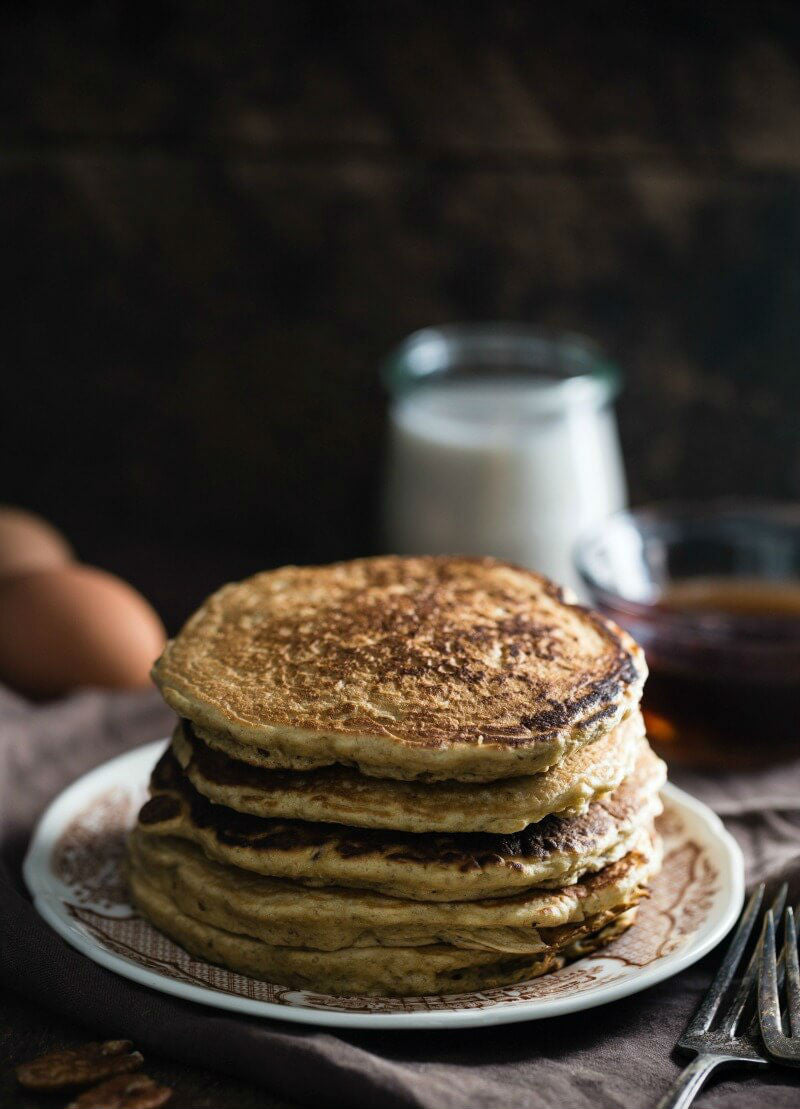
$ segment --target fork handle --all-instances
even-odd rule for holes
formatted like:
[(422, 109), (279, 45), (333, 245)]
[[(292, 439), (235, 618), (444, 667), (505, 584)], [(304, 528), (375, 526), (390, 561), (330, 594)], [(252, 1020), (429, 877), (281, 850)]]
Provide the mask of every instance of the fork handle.
[(721, 1063), (726, 1061), (725, 1057), (700, 1053), (686, 1066), (669, 1090), (658, 1103), (656, 1109), (688, 1109), (695, 1097), (699, 1092), (714, 1068)]

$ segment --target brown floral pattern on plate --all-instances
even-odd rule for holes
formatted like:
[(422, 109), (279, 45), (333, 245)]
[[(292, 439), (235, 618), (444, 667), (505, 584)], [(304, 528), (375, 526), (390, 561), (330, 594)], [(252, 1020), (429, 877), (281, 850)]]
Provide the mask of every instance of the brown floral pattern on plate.
[(115, 787), (98, 796), (83, 809), (69, 824), (55, 846), (51, 864), (54, 874), (65, 885), (69, 887), (74, 901), (107, 910), (130, 907), (125, 872), (125, 841), (138, 808), (130, 792), (120, 787)]

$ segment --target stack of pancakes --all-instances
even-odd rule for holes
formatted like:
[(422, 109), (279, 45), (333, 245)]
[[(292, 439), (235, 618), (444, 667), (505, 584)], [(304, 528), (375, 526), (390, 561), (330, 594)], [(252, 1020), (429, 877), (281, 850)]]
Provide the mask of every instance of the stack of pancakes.
[(287, 567), (226, 586), (209, 598), (166, 649), (153, 672), (164, 698), (180, 717), (171, 746), (152, 773), (151, 795), (130, 838), (130, 883), (137, 906), (154, 924), (194, 954), (240, 972), (290, 986), (337, 994), (408, 995), (457, 992), (513, 983), (547, 972), (607, 942), (632, 923), (636, 905), (660, 864), (660, 845), (654, 829), (665, 768), (648, 747), (638, 706), (646, 670), (641, 650), (621, 629), (567, 600), (558, 588), (535, 574), (490, 559), (380, 557), (322, 567)]

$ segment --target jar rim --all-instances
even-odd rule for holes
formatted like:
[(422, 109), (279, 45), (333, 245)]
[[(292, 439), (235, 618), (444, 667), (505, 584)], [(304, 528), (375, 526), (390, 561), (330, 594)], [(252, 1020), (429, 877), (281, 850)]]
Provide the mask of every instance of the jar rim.
[(559, 402), (593, 401), (599, 405), (611, 402), (621, 388), (620, 370), (607, 359), (598, 344), (584, 336), (566, 331), (555, 331), (520, 323), (501, 321), (480, 322), (452, 323), (420, 329), (407, 336), (380, 363), (380, 375), (383, 383), (392, 396), (400, 396), (424, 384), (449, 380), (459, 376), (503, 373), (505, 377), (526, 376), (538, 380), (540, 387)]

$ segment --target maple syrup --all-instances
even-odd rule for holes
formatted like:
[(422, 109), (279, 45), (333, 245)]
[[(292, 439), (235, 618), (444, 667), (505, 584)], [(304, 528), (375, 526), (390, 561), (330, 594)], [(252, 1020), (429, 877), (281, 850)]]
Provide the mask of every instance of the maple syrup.
[(631, 622), (630, 613), (608, 613), (631, 630), (644, 647), (650, 671), (643, 698), (643, 708), (651, 744), (669, 761), (716, 768), (753, 766), (800, 755), (800, 581), (773, 581), (761, 579), (697, 577), (670, 583), (648, 613)]

